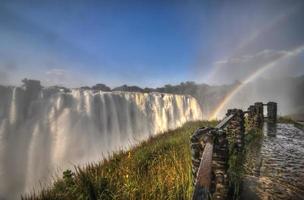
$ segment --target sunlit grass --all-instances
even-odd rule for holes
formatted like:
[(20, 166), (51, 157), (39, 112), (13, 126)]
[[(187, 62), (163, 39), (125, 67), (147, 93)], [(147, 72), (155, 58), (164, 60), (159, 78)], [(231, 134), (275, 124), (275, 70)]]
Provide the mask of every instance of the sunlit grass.
[[(187, 123), (182, 127), (151, 138), (130, 150), (118, 152), (113, 155), (109, 158), (98, 163), (94, 163), (83, 167), (75, 167), (74, 172), (67, 170), (63, 173), (63, 177), (59, 179), (50, 187), (35, 194), (33, 193), (23, 197), (23, 199), (87, 199), (92, 200), (97, 199), (101, 199), (105, 200), (110, 199), (191, 199), (193, 190), (192, 183), (191, 165), (190, 136), (198, 127), (207, 126), (215, 126), (217, 121), (205, 122), (191, 122)], [(244, 151), (238, 152), (234, 150), (230, 150), (229, 167), (228, 171), (230, 186), (230, 194), (232, 199), (238, 199), (240, 186), (243, 175), (243, 163), (246, 152), (246, 147)], [(245, 135), (245, 147), (262, 135), (260, 131), (253, 129)]]
[(157, 136), (146, 141), (129, 151), (119, 152), (107, 159), (99, 163), (91, 164), (81, 168), (76, 168), (75, 172), (68, 170), (65, 171), (62, 178), (58, 180), (49, 188), (42, 191), (37, 194), (31, 194), (23, 197), (23, 199), (93, 199), (124, 199), (190, 199), (192, 194), (191, 156), (190, 149), (190, 136), (198, 127), (205, 126), (214, 126), (217, 122), (191, 122), (187, 123), (182, 127)]

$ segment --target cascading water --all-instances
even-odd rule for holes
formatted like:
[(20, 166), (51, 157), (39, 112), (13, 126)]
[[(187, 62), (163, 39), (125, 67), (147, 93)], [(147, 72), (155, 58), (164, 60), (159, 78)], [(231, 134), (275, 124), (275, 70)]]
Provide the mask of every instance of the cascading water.
[(10, 87), (0, 87), (0, 108), (0, 198), (9, 199), (16, 198), (22, 193), (37, 188), (40, 181), (44, 183), (49, 182), (51, 176), (75, 164), (82, 164), (99, 160), (116, 150), (127, 148), (151, 136), (180, 126), (187, 121), (203, 119), (201, 110), (196, 100), (190, 96), (154, 93), (112, 92), (106, 92), (77, 89), (69, 91), (61, 91), (56, 88), (37, 89)]

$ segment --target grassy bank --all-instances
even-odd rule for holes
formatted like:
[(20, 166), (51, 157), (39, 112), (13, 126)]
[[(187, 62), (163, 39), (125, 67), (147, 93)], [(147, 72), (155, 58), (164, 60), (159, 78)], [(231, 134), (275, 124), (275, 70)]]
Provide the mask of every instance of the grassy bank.
[(282, 123), (293, 124), (295, 124), (293, 125), (300, 129), (304, 130), (304, 125), (298, 122), (287, 116), (282, 117), (281, 115), (278, 119), (278, 123)]
[(80, 168), (76, 168), (75, 172), (67, 170), (63, 173), (63, 177), (55, 182), (51, 187), (42, 191), (37, 194), (31, 194), (22, 198), (27, 199), (72, 199), (83, 200), (87, 199), (91, 200), (96, 199), (124, 199), (190, 199), (192, 192), (191, 157), (189, 142), (190, 135), (199, 127), (211, 125), (214, 126), (216, 122), (191, 122), (186, 124), (182, 127), (152, 138), (129, 151), (117, 153), (110, 158), (99, 163), (93, 164)]

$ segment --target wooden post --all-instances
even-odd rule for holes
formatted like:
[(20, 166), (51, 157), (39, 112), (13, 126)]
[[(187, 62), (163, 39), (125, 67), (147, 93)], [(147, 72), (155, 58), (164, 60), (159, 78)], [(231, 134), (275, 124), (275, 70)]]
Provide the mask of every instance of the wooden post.
[(212, 163), (213, 147), (213, 137), (210, 132), (211, 128), (207, 128), (203, 127), (196, 130), (194, 134), (191, 137), (191, 141), (192, 163), (192, 171), (194, 183), (195, 187), (192, 199), (195, 200), (205, 200), (209, 199), (210, 194), (211, 176)]
[(202, 155), (207, 142), (210, 136), (210, 134), (208, 134), (210, 130), (210, 128), (203, 127), (198, 129), (197, 129), (191, 137), (190, 141), (191, 143), (192, 169), (192, 173), (194, 182), (193, 183), (195, 184), (199, 167), (201, 162)]

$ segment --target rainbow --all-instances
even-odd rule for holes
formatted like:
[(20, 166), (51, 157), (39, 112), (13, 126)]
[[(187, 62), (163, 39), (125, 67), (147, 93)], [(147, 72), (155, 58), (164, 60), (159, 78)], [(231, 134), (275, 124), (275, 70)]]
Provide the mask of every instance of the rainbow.
[[(282, 21), (283, 21), (291, 15), (299, 8), (296, 7), (294, 7), (290, 9), (283, 14), (279, 15), (263, 27), (261, 27), (257, 30), (252, 32), (248, 37), (237, 46), (232, 54), (228, 59), (230, 59), (239, 54), (242, 50), (245, 47), (252, 43), (258, 38), (273, 27), (277, 26)], [(217, 63), (214, 67), (214, 69), (208, 74), (207, 75), (205, 79), (207, 82), (212, 80), (212, 78), (214, 78), (221, 68), (221, 65), (217, 65)]]
[(209, 118), (209, 120), (211, 120), (216, 119), (220, 112), (227, 104), (245, 85), (254, 80), (262, 74), (267, 70), (270, 69), (283, 60), (292, 56), (295, 56), (301, 53), (304, 49), (304, 45), (302, 45), (274, 60), (261, 67), (253, 73), (246, 78), (242, 83), (238, 85), (228, 94), (225, 97), (219, 104), (216, 108), (211, 114)]

